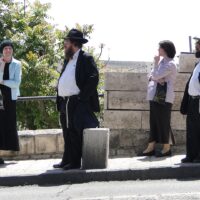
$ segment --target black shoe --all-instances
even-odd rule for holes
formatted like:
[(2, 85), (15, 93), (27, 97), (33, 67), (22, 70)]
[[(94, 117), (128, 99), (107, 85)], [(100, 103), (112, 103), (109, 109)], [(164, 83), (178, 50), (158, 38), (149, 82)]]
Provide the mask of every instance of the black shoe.
[(172, 154), (171, 150), (168, 151), (164, 153), (160, 152), (158, 152), (154, 155), (157, 157), (165, 157), (173, 155)]
[(0, 165), (6, 164), (5, 163), (4, 161), (1, 157), (0, 159)]
[(76, 169), (80, 169), (81, 166), (80, 165), (70, 164), (72, 163), (65, 165), (63, 168), (63, 170), (67, 170)]
[(66, 164), (67, 166), (67, 163), (63, 163), (61, 162), (57, 164), (55, 164), (54, 163), (53, 168), (63, 168)]
[(187, 157), (184, 158), (180, 161), (183, 163), (192, 163), (193, 161), (194, 160)]
[(142, 152), (138, 154), (136, 155), (140, 157), (141, 156), (151, 156), (155, 155), (155, 150), (145, 153)]

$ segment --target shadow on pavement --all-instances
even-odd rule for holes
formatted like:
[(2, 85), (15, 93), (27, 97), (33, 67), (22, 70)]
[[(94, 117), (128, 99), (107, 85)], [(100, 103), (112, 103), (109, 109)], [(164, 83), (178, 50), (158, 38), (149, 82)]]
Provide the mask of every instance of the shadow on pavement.
[(0, 165), (0, 168), (6, 168), (7, 166), (17, 164), (17, 162), (8, 162), (10, 163), (5, 162), (5, 163)]

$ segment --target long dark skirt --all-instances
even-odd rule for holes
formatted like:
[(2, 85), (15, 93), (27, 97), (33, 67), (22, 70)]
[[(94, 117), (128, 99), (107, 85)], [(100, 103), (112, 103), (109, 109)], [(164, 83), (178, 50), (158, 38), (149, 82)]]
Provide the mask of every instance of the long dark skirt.
[(16, 123), (16, 101), (12, 100), (6, 101), (4, 101), (4, 110), (0, 110), (0, 150), (6, 150), (19, 151), (19, 143), (17, 130)]
[(170, 129), (171, 112), (172, 104), (170, 103), (160, 104), (156, 102), (150, 101), (150, 133), (149, 142), (151, 142), (155, 141), (156, 143), (167, 144), (169, 143), (171, 128)]

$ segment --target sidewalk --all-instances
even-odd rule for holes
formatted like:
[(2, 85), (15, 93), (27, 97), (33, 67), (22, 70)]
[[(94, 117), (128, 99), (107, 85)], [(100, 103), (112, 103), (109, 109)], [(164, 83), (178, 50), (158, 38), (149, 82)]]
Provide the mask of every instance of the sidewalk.
[(176, 155), (166, 158), (144, 157), (123, 158), (109, 159), (108, 169), (84, 170), (76, 170), (64, 171), (61, 169), (53, 169), (52, 165), (59, 162), (61, 159), (34, 160), (12, 161), (7, 161), (6, 165), (0, 166), (0, 186), (7, 186), (30, 185), (36, 184), (41, 185), (56, 185), (70, 183), (80, 183), (94, 181), (136, 180), (138, 179), (142, 180), (151, 179), (181, 179), (196, 178), (200, 178), (200, 164), (181, 164), (180, 161), (185, 156), (181, 155)]

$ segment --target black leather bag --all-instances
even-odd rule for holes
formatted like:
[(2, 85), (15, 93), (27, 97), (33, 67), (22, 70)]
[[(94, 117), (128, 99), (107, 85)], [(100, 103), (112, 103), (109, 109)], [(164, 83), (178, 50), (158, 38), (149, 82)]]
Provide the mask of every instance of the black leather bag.
[(153, 101), (158, 103), (161, 104), (165, 104), (165, 100), (167, 91), (167, 82), (162, 83), (164, 84), (157, 83), (156, 91), (155, 95), (153, 99)]

